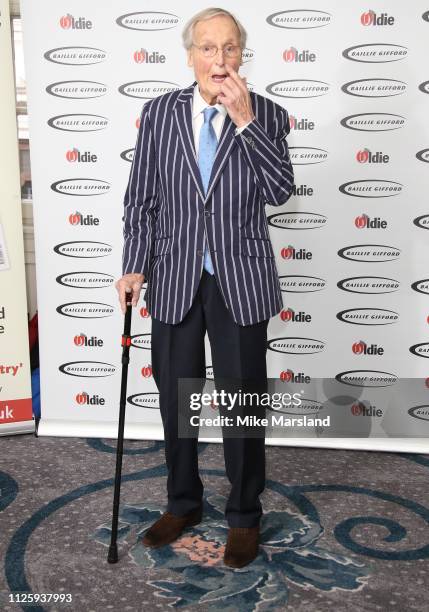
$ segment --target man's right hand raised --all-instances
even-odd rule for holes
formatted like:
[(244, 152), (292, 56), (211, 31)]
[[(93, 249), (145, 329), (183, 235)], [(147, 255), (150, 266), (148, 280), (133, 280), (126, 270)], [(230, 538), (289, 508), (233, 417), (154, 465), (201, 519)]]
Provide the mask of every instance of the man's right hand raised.
[(121, 308), (123, 315), (126, 311), (126, 293), (129, 293), (131, 289), (133, 292), (132, 306), (136, 306), (138, 302), (140, 295), (141, 288), (144, 282), (144, 275), (139, 273), (130, 273), (126, 274), (116, 281), (115, 286), (118, 292), (119, 296), (119, 300)]

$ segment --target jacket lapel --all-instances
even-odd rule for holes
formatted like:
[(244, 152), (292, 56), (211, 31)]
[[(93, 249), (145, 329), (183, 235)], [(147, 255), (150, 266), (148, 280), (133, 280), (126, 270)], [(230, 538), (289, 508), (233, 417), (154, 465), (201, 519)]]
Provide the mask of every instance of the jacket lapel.
[(193, 96), (195, 81), (192, 85), (182, 90), (178, 97), (173, 111), (180, 139), (188, 166), (197, 189), (202, 200), (206, 203), (212, 192), (217, 182), (226, 163), (232, 147), (237, 144), (233, 136), (235, 127), (228, 114), (226, 114), (220, 137), (218, 143), (206, 195), (205, 195), (194, 144), (194, 140), (192, 118)]

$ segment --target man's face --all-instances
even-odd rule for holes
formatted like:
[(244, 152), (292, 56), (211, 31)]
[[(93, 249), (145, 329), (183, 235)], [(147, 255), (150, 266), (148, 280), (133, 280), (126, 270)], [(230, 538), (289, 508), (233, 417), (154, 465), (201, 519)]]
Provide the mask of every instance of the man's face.
[(213, 57), (204, 57), (202, 53), (197, 47), (193, 46), (188, 51), (188, 66), (194, 67), (195, 78), (198, 83), (200, 94), (210, 104), (216, 104), (218, 94), (221, 92), (221, 84), (227, 75), (225, 67), (225, 62), (238, 72), (241, 62), (241, 55), (235, 58), (227, 58), (222, 51), (227, 44), (240, 46), (240, 34), (235, 22), (229, 17), (225, 15), (218, 15), (207, 20), (201, 21), (194, 26), (193, 41), (194, 45), (214, 45), (218, 47), (218, 53)]

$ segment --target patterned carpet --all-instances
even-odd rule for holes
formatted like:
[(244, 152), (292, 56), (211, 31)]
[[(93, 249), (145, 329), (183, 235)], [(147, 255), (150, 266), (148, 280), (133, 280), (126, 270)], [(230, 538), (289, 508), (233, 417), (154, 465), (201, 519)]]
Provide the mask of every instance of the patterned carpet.
[[(140, 544), (141, 534), (165, 509), (166, 471), (163, 442), (127, 441), (124, 458), (119, 530), (119, 564), (107, 564), (107, 552), (110, 535), (116, 441), (73, 438), (37, 438), (29, 434), (1, 438), (0, 479), (1, 540), (0, 610), (70, 610), (82, 612), (113, 610), (183, 610), (236, 612), (291, 610), (299, 612), (429, 610), (429, 593), (425, 585), (429, 568), (429, 455), (267, 446), (267, 486), (262, 498), (264, 516), (261, 528), (260, 556), (250, 565), (236, 570), (226, 567), (222, 560), (227, 531), (223, 513), (229, 486), (225, 473), (221, 444), (199, 444), (199, 471), (205, 487), (205, 519), (172, 544), (153, 551)], [(72, 603), (39, 603), (31, 605), (9, 601), (11, 593), (46, 593), (71, 594)]]

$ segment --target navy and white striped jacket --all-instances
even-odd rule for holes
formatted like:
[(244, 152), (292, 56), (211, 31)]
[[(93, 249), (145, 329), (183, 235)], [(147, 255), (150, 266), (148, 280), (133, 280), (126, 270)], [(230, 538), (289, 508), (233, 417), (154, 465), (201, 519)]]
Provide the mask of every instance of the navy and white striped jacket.
[(206, 196), (203, 188), (195, 151), (192, 124), (193, 83), (189, 87), (162, 95), (147, 102), (142, 110), (134, 156), (124, 199), (124, 239), (122, 273), (144, 273), (148, 285), (144, 296), (147, 308), (152, 317), (166, 323), (176, 324), (182, 320), (191, 307), (203, 270), (205, 242), (207, 238), (216, 279), (225, 303), (235, 322), (241, 325), (253, 324), (277, 314), (283, 307), (281, 290), (265, 212), (265, 204), (278, 206), (286, 202), (291, 195), (293, 184), (293, 172), (286, 139), (290, 129), (287, 111), (276, 103), (254, 92), (250, 93), (255, 119), (239, 135), (235, 134), (235, 126), (227, 113), (219, 140)]

